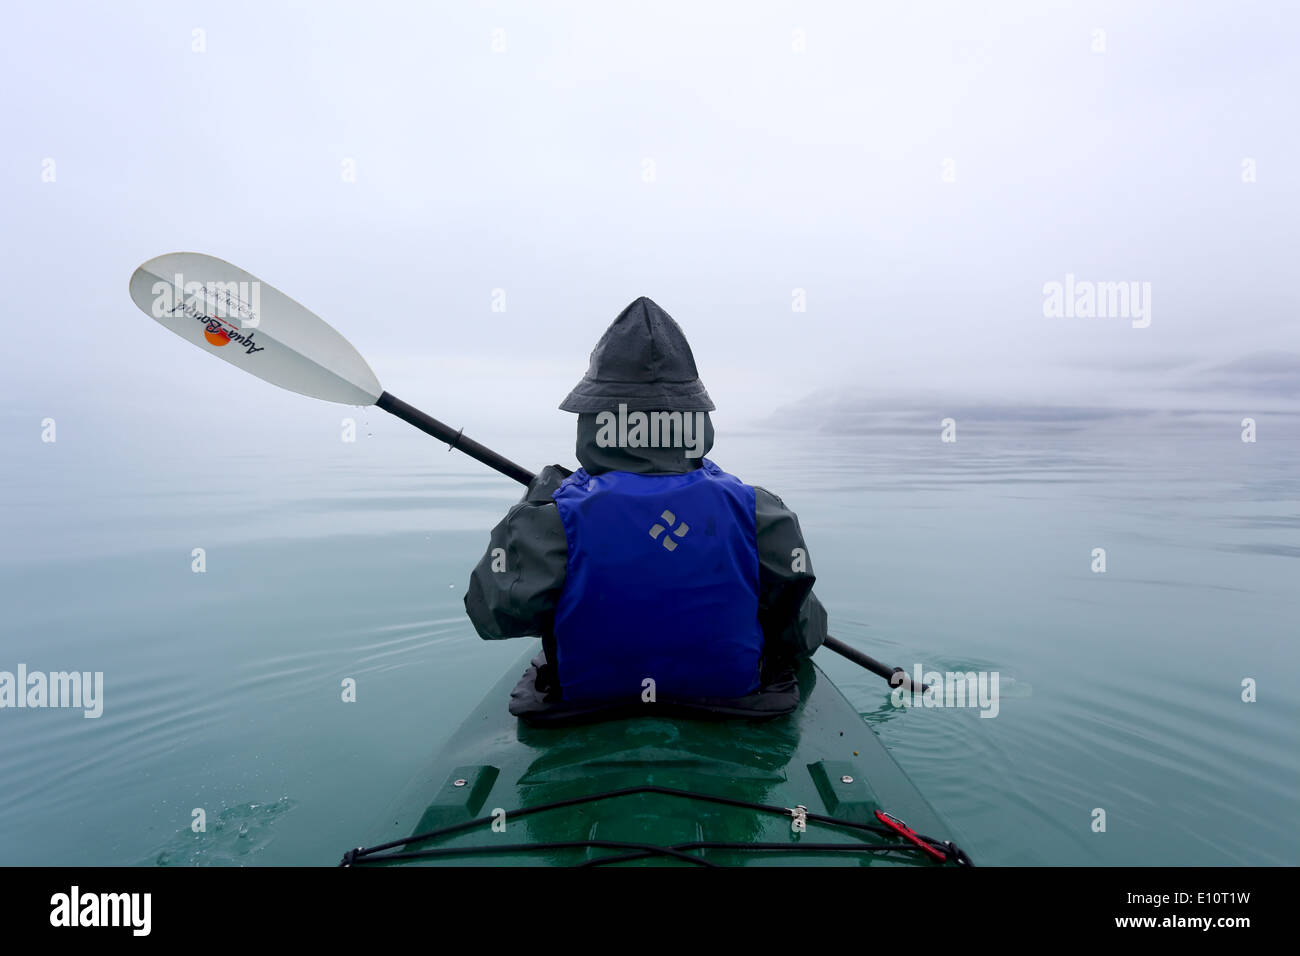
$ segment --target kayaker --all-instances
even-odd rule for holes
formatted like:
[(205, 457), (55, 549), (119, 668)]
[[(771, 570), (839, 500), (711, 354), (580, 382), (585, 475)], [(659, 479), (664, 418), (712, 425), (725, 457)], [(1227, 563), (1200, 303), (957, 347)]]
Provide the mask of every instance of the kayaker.
[(678, 324), (652, 300), (641, 296), (619, 314), (594, 348), (587, 373), (559, 407), (577, 414), (576, 474), (558, 465), (546, 467), (492, 532), (487, 551), (472, 573), (464, 606), (483, 639), (542, 636), (544, 650), (512, 696), (511, 711), (537, 720), (623, 705), (658, 703), (722, 713), (765, 715), (790, 712), (799, 700), (793, 664), (819, 647), (826, 635), (826, 612), (812, 591), (815, 577), (797, 518), (774, 493), (745, 484), (704, 457), (713, 446), (712, 402), (697, 372), (691, 348)]

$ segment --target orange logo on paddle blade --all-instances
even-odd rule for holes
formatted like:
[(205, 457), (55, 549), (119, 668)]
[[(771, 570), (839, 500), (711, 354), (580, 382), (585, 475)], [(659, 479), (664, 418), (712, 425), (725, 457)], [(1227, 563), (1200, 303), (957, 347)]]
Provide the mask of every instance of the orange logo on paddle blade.
[(204, 334), (207, 341), (214, 346), (224, 346), (228, 344), (230, 340), (229, 334), (225, 329), (214, 323), (210, 323), (205, 330)]

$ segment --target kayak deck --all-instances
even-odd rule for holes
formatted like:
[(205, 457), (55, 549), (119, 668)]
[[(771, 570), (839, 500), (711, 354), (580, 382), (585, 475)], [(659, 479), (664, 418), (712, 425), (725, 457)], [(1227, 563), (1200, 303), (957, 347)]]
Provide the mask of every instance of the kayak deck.
[[(948, 841), (950, 832), (854, 708), (811, 660), (799, 667), (800, 707), (788, 716), (759, 720), (643, 716), (556, 727), (531, 727), (507, 713), (508, 694), (534, 652), (530, 651), (497, 685), (395, 807), (381, 845), (349, 854), (344, 863), (409, 863), (504, 866), (610, 864), (667, 865), (939, 865), (921, 849), (882, 825), (874, 811), (884, 810), (929, 840)], [(794, 810), (806, 809), (806, 830), (794, 832)]]

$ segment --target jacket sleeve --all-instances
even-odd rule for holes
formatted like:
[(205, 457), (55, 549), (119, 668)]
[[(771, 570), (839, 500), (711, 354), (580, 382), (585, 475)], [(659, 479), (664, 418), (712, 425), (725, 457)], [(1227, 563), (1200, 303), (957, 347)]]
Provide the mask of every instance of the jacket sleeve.
[(492, 531), (487, 551), (472, 572), (464, 600), (468, 616), (483, 640), (546, 635), (551, 632), (556, 604), (564, 584), (567, 562), (567, 541), (559, 513), (551, 494), (570, 472), (556, 465), (547, 467), (534, 479), (521, 499)]
[(756, 487), (756, 524), (760, 582), (759, 611), (766, 646), (781, 656), (793, 658), (810, 656), (827, 637), (827, 616), (824, 608), (812, 590), (815, 578), (808, 550), (796, 515), (786, 507), (780, 498), (762, 488)]

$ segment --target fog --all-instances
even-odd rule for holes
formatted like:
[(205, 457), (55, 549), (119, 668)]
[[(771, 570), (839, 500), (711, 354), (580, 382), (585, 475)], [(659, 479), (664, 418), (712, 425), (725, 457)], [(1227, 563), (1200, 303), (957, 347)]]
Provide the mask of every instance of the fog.
[[(148, 427), (171, 442), (266, 426), (333, 428), (340, 412), (258, 382), (164, 333), (127, 299), (127, 280), (138, 263), (167, 251), (198, 250), (232, 261), (316, 311), (358, 346), (389, 391), (474, 433), (512, 427), (571, 430), (572, 418), (556, 410), (607, 323), (635, 296), (650, 295), (684, 326), (723, 427), (761, 421), (812, 394), (951, 395), (1003, 402), (1200, 405), (1250, 394), (1262, 361), (1268, 402), (1293, 407), (1300, 347), (1296, 313), (1298, 9), (1280, 3), (1030, 3), (793, 4), (42, 3), (12, 7), (0, 44), (0, 92), (5, 132), (0, 174), (9, 369), (0, 387), (6, 427), (28, 433), (45, 414), (93, 429)], [(1148, 325), (1120, 316), (1045, 316), (1046, 283), (1093, 282), (1150, 284)]]

